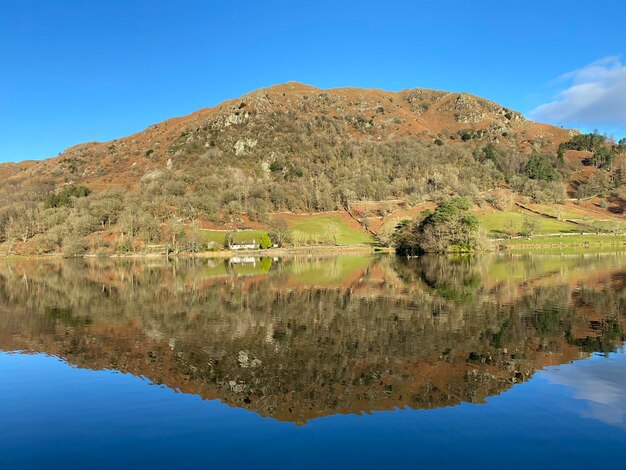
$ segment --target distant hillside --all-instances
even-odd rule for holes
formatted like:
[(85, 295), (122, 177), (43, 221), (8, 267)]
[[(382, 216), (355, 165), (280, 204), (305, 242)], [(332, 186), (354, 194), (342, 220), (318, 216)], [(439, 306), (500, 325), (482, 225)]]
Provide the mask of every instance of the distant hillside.
[[(272, 213), (304, 213), (349, 210), (354, 203), (376, 201), (378, 209), (388, 201), (408, 207), (460, 193), (480, 204), (494, 190), (505, 189), (537, 203), (556, 203), (574, 195), (602, 166), (581, 163), (595, 153), (568, 144), (578, 132), (526, 120), (520, 113), (473, 95), (421, 89), (398, 92), (350, 88), (322, 90), (295, 82), (259, 90), (196, 113), (156, 124), (137, 134), (105, 143), (91, 142), (70, 147), (57, 157), (42, 161), (0, 165), (0, 240), (23, 244), (35, 237), (43, 252), (60, 250), (69, 238), (74, 243), (97, 232), (110, 243), (121, 238), (144, 244), (172, 240), (172, 226), (197, 222), (217, 229), (269, 224)], [(50, 195), (69, 187), (87, 186), (93, 193), (83, 198), (71, 198), (61, 205), (46, 203)], [(606, 190), (619, 189), (613, 160), (592, 183)], [(538, 169), (546, 162), (555, 168), (555, 174), (532, 173), (529, 163), (532, 155), (541, 156)], [(369, 214), (352, 214), (362, 222)], [(47, 241), (39, 240), (47, 232)]]
[[(392, 142), (407, 139), (427, 145), (438, 143), (463, 145), (467, 140), (495, 142), (519, 151), (548, 149), (554, 152), (558, 144), (571, 138), (571, 131), (526, 120), (521, 114), (484, 99), (464, 93), (452, 93), (422, 89), (407, 90), (400, 92), (350, 88), (324, 90), (297, 83), (290, 83), (256, 91), (209, 109), (203, 109), (185, 117), (170, 119), (131, 136), (104, 143), (92, 142), (70, 147), (57, 157), (39, 162), (9, 164), (12, 175), (50, 178), (59, 183), (84, 183), (101, 187), (114, 186), (135, 187), (144, 179), (154, 177), (154, 172), (166, 171), (168, 159), (172, 161), (171, 168), (183, 171), (190, 165), (189, 156), (224, 167), (245, 168), (247, 163), (254, 163), (253, 156), (268, 164), (281, 159), (299, 160), (316, 147), (308, 139), (331, 140), (326, 144)], [(0, 165), (3, 177), (10, 170)], [(253, 166), (247, 169), (254, 174), (260, 169)]]

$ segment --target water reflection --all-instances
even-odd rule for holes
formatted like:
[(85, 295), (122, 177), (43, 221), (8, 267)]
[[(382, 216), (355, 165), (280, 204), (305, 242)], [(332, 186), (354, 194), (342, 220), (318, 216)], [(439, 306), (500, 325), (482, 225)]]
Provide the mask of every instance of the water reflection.
[[(117, 370), (145, 377), (158, 384), (223, 402), (281, 420), (304, 423), (315, 417), (409, 407), (414, 409), (437, 408), (465, 402), (481, 402), (529, 379), (538, 369), (616, 350), (624, 341), (624, 295), (626, 287), (626, 257), (619, 254), (540, 256), (437, 257), (406, 260), (388, 256), (375, 257), (349, 256), (320, 258), (201, 260), (133, 260), (25, 261), (0, 263), (0, 349), (6, 351), (41, 352), (59, 357), (80, 368)], [(598, 400), (607, 416), (623, 407), (623, 400), (607, 397)], [(584, 397), (594, 390), (579, 390)]]
[(568, 387), (574, 399), (580, 400), (578, 412), (582, 417), (594, 419), (610, 425), (616, 425), (626, 429), (626, 363), (621, 355), (600, 361), (578, 362), (567, 367), (547, 370), (544, 374), (550, 382)]

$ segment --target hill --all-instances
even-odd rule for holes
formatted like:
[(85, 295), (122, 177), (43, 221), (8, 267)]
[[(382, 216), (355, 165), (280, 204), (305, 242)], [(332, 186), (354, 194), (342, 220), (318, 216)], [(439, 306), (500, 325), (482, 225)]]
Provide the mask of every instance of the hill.
[[(152, 126), (136, 134), (109, 142), (92, 142), (69, 147), (57, 157), (39, 162), (0, 165), (4, 175), (13, 167), (12, 176), (45, 177), (61, 183), (73, 182), (105, 187), (114, 186), (135, 187), (156, 171), (165, 171), (170, 159), (172, 168), (185, 169), (184, 158), (193, 155), (213, 161), (218, 150), (226, 157), (240, 157), (270, 151), (263, 159), (269, 163), (278, 158), (294, 157), (291, 137), (306, 150), (306, 137), (331, 135), (343, 142), (395, 141), (407, 138), (431, 145), (439, 139), (445, 143), (466, 142), (468, 138), (513, 144), (515, 148), (549, 148), (555, 151), (558, 144), (569, 139), (572, 132), (551, 126), (527, 121), (518, 113), (484, 99), (464, 93), (452, 93), (421, 89), (394, 92), (348, 88), (324, 90), (297, 83), (289, 83), (259, 90), (209, 109), (203, 109), (188, 116), (168, 120)], [(293, 136), (294, 131), (307, 130), (305, 135)]]
[[(196, 246), (188, 226), (227, 230), (245, 227), (271, 228), (273, 215), (344, 211), (361, 224), (366, 238), (377, 234), (368, 226), (373, 213), (380, 221), (396, 209), (404, 210), (456, 194), (470, 197), (477, 205), (489, 200), (491, 192), (504, 188), (531, 202), (554, 204), (579, 193), (594, 197), (599, 191), (617, 190), (615, 207), (622, 205), (616, 176), (621, 160), (612, 158), (611, 169), (585, 165), (598, 149), (574, 144), (578, 132), (526, 120), (520, 113), (471, 94), (418, 89), (395, 92), (350, 88), (323, 90), (295, 82), (255, 91), (217, 106), (156, 124), (134, 135), (104, 143), (94, 142), (72, 146), (53, 159), (0, 165), (0, 240), (10, 252), (83, 251), (95, 247), (124, 251), (159, 243), (173, 244), (177, 250)], [(554, 175), (539, 173), (546, 161), (556, 169)], [(67, 192), (62, 204), (50, 202), (52, 195)], [(365, 212), (351, 209), (362, 202), (374, 202)], [(331, 233), (313, 239), (317, 244), (334, 239)], [(90, 194), (74, 195), (73, 188), (88, 187)], [(606, 148), (622, 148), (604, 139)], [(329, 227), (329, 233), (342, 229)]]

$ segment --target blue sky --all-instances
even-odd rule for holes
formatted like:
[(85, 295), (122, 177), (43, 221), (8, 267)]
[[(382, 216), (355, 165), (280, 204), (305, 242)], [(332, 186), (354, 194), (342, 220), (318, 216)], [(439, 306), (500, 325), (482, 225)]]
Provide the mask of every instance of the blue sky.
[(626, 34), (626, 8), (621, 1), (421, 1), (260, 1), (216, 2), (186, 0), (172, 1), (0, 0), (0, 162), (54, 156), (70, 145), (91, 140), (107, 141), (142, 129), (153, 123), (212, 105), (263, 86), (294, 80), (321, 87), (357, 86), (397, 90), (418, 87), (470, 92), (493, 100), (540, 120), (587, 129), (597, 128), (620, 137), (626, 135)]

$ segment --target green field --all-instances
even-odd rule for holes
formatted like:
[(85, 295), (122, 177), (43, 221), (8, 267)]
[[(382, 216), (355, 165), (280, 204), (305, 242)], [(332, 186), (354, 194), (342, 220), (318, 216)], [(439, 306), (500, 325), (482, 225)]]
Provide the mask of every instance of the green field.
[(543, 213), (564, 219), (569, 219), (578, 220), (583, 218), (583, 216), (574, 212), (567, 211), (558, 205), (554, 206), (544, 205), (534, 205), (533, 208)]
[(564, 210), (557, 206), (546, 206), (537, 206), (540, 211), (553, 216), (558, 216), (562, 219), (569, 219), (592, 227), (596, 227), (606, 231), (622, 231), (626, 230), (626, 221), (620, 220), (616, 218), (598, 218), (584, 213), (580, 213)]
[(300, 242), (304, 244), (311, 243), (328, 243), (332, 244), (336, 239), (336, 243), (340, 245), (349, 245), (364, 244), (373, 242), (372, 237), (365, 230), (356, 228), (347, 223), (339, 214), (323, 214), (321, 215), (311, 215), (304, 218), (288, 218), (286, 220), (292, 233), (294, 244)]
[(205, 243), (215, 242), (223, 246), (225, 241), (226, 235), (228, 232), (224, 231), (210, 230), (199, 230), (199, 235)]
[(258, 244), (260, 244), (261, 239), (267, 232), (263, 230), (243, 230), (239, 231), (232, 231), (233, 243), (242, 243), (255, 241)]
[(526, 247), (562, 247), (607, 246), (624, 246), (626, 243), (626, 235), (614, 235), (606, 234), (604, 235), (578, 235), (534, 237), (530, 238), (519, 238), (507, 240), (505, 244), (509, 249), (522, 249)]
[[(294, 245), (329, 244), (354, 245), (374, 242), (372, 238), (365, 230), (359, 229), (349, 224), (338, 214), (321, 214), (295, 218), (290, 217), (286, 219), (291, 233), (291, 237)], [(250, 230), (230, 231), (201, 229), (198, 232), (204, 243), (214, 242), (223, 247), (227, 233), (232, 233), (232, 238), (234, 243), (253, 242), (260, 243), (261, 237), (268, 232), (261, 230)]]
[(521, 232), (526, 217), (536, 222), (536, 228), (535, 233), (539, 234), (558, 233), (575, 233), (581, 231), (581, 227), (575, 224), (545, 217), (526, 211), (500, 211), (479, 215), (480, 226), (488, 232), (490, 236), (501, 237), (507, 235), (507, 224), (512, 223), (513, 230), (516, 232)]
[(228, 233), (232, 233), (232, 238), (234, 243), (251, 242), (254, 240), (259, 245), (261, 238), (266, 232), (262, 230), (246, 230), (234, 231), (204, 230), (199, 230), (199, 235), (205, 243), (215, 242), (223, 246)]

